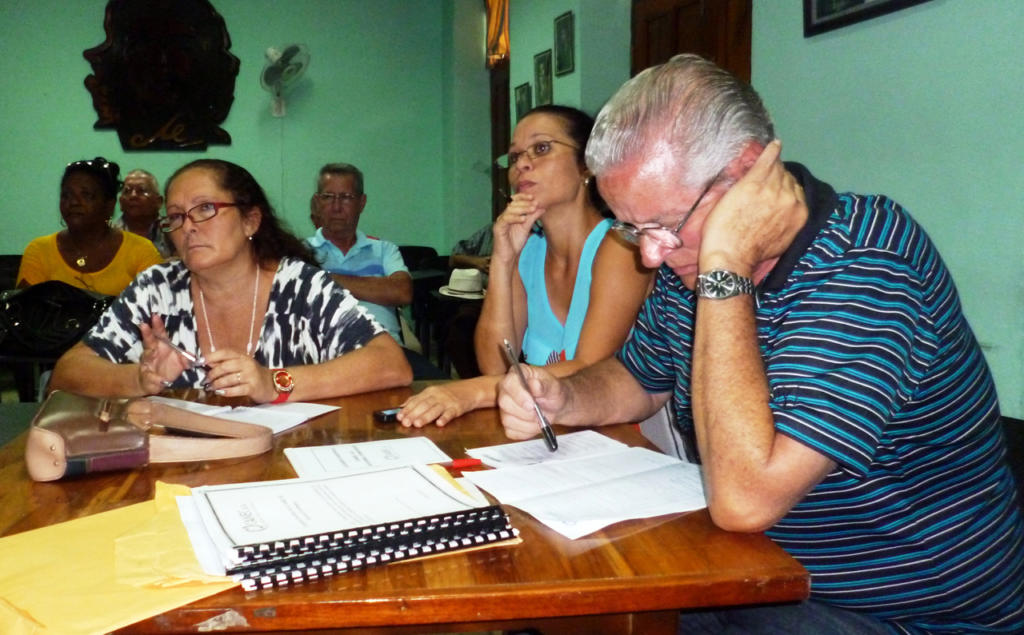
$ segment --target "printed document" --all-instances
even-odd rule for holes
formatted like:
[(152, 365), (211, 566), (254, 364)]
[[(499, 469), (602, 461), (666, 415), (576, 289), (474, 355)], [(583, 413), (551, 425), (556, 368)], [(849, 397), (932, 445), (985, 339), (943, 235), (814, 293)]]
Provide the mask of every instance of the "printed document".
[(706, 507), (699, 466), (644, 448), (626, 448), (619, 451), (566, 460), (466, 473), (464, 477), (491, 494), (502, 503), (518, 507), (549, 527), (571, 539), (579, 538), (619, 521), (695, 510)]
[(339, 407), (305, 402), (296, 402), (273, 405), (265, 404), (256, 407), (215, 405), (159, 396), (149, 396), (150, 400), (204, 415), (259, 425), (267, 426), (275, 434), (288, 430), (308, 420), (334, 410)]
[(243, 546), (332, 533), (349, 529), (471, 509), (488, 505), (487, 501), (473, 497), (440, 473), (426, 466), (405, 466), (355, 474), (307, 479), (293, 479), (199, 487), (192, 490), (192, 498), (199, 521), (189, 523), (187, 513), (182, 516), (197, 552), (211, 543), (219, 559), (218, 568), (210, 573), (223, 575), (225, 570), (240, 562), (236, 549)]
[(565, 460), (623, 450), (629, 446), (593, 430), (584, 430), (558, 436), (558, 451), (550, 452), (542, 438), (466, 450), (469, 456), (480, 459), (486, 464), (494, 468), (519, 465), (527, 465), (544, 462)]
[(447, 463), (452, 459), (427, 437), (404, 437), (404, 438), (330, 445), (285, 448), (284, 453), (299, 477), (314, 477), (332, 474), (345, 474), (369, 469), (418, 464)]

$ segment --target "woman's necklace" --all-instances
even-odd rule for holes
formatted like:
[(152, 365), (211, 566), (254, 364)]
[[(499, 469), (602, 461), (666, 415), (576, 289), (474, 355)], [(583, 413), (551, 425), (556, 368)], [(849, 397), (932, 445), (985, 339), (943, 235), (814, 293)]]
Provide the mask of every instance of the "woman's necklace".
[[(82, 269), (86, 268), (88, 255), (84, 253), (75, 240), (70, 230), (67, 230), (67, 239), (77, 256), (75, 264), (78, 268)], [(106, 239), (105, 235), (98, 243), (102, 243), (102, 241)]]
[[(251, 315), (250, 328), (246, 349), (246, 355), (251, 355), (252, 351), (252, 346), (253, 334), (255, 326), (256, 308), (259, 286), (259, 267), (257, 263)], [(216, 352), (216, 347), (207, 313), (204, 294), (201, 285), (197, 279), (197, 286), (199, 290), (200, 304), (206, 328), (208, 338), (212, 352)]]

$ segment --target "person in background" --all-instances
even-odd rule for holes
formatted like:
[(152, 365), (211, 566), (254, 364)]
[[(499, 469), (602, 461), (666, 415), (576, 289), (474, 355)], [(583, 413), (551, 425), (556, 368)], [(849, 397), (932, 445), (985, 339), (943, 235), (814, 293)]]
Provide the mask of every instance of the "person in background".
[(163, 259), (149, 240), (110, 226), (120, 185), (118, 165), (101, 157), (90, 160), (75, 161), (66, 166), (60, 184), (60, 212), (64, 230), (34, 239), (25, 247), (17, 276), (17, 287), (25, 287), (49, 280), (59, 280), (71, 285), (105, 295), (117, 295), (142, 271)]
[(310, 214), (314, 225), (319, 221), (321, 225), (306, 241), (320, 266), (331, 274), (332, 278), (352, 293), (373, 316), (398, 342), (402, 341), (401, 327), (397, 316), (397, 307), (411, 303), (413, 291), (412, 279), (397, 247), (394, 243), (369, 236), (357, 228), (367, 200), (362, 172), (355, 166), (347, 163), (331, 163), (322, 166), (317, 179), (316, 192), (312, 196), (312, 204), (317, 211)]
[[(480, 316), (481, 302), (469, 302), (458, 305), (453, 315), (448, 318), (441, 330), (445, 353), (459, 377), (465, 379), (481, 375), (476, 358), (474, 340), (475, 328)], [(476, 269), (482, 272), (485, 288), (490, 266), (490, 259), (493, 247), (493, 221), (481, 227), (470, 236), (457, 242), (453, 247), (449, 256), (449, 269)]]
[(173, 255), (173, 249), (165, 233), (160, 230), (159, 217), (163, 202), (157, 180), (152, 174), (144, 170), (136, 169), (129, 172), (125, 177), (119, 200), (122, 215), (112, 225), (118, 229), (126, 230), (149, 239), (157, 249), (163, 258), (167, 258)]
[(359, 308), (357, 300), (316, 266), (303, 242), (282, 227), (263, 190), (246, 169), (223, 160), (201, 159), (179, 168), (166, 185), (167, 213), (160, 221), (180, 257), (146, 270), (123, 292), (82, 340), (58, 360), (50, 386), (93, 396), (133, 397), (158, 393), (166, 388), (203, 388), (228, 397), (246, 397), (257, 403), (310, 400), (405, 385), (411, 381), (411, 371), (396, 343), (375, 320)]
[(617, 230), (638, 242), (645, 265), (660, 266), (652, 293), (619, 354), (563, 379), (540, 368), (526, 367), (529, 393), (512, 377), (501, 381), (499, 403), (507, 436), (518, 441), (540, 433), (531, 395), (553, 423), (574, 426), (641, 420), (672, 397), (677, 420), (695, 431), (710, 516), (718, 526), (731, 531), (764, 531), (811, 572), (811, 599), (794, 605), (681, 613), (679, 633), (881, 633), (1024, 632), (1024, 527), (1006, 454), (996, 393), (985, 359), (963, 313), (951, 276), (927, 234), (900, 205), (885, 196), (838, 193), (798, 163), (783, 163), (769, 115), (753, 88), (699, 56), (682, 54), (629, 80), (601, 110), (587, 152), (587, 164), (600, 179), (601, 191), (619, 219)]
[(488, 285), (475, 335), (475, 350), (482, 376), (427, 388), (408, 400), (397, 417), (404, 426), (444, 425), (468, 410), (495, 405), (497, 383), (508, 368), (502, 352), (503, 340), (508, 340), (517, 356), (521, 352), (528, 364), (543, 365), (557, 375), (567, 375), (613, 354), (624, 340), (650, 287), (653, 271), (640, 265), (636, 248), (609, 231), (613, 221), (603, 216), (593, 177), (582, 161), (593, 122), (589, 115), (574, 108), (547, 105), (533, 109), (516, 124), (507, 158), (513, 197), (494, 225)]
[(457, 242), (453, 247), (449, 259), (449, 268), (476, 268), (485, 274), (489, 272), (491, 254), (493, 249), (493, 223), (487, 223), (470, 236)]

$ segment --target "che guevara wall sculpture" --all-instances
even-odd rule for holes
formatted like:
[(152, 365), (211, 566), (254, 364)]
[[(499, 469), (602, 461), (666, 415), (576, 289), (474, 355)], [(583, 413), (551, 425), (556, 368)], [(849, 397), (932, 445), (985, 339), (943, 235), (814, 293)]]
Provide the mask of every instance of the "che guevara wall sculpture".
[(205, 150), (209, 144), (231, 144), (230, 134), (220, 126), (227, 117), (234, 98), (234, 87), (241, 61), (230, 52), (231, 42), (224, 20), (207, 0), (110, 0), (106, 8), (104, 23), (106, 41), (82, 53), (94, 69), (84, 82), (91, 95), (98, 116), (94, 129), (116, 129), (124, 150)]

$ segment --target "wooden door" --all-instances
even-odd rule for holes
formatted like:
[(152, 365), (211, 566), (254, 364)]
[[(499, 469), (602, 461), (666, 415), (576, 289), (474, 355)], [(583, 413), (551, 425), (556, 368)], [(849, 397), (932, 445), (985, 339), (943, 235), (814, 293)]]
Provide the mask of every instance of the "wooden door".
[(511, 135), (509, 95), (509, 59), (505, 58), (490, 69), (491, 142), (492, 176), (492, 220), (504, 211), (508, 201), (508, 170), (495, 165), (492, 160), (508, 152)]
[(696, 53), (713, 61), (745, 81), (750, 82), (751, 26), (751, 0), (633, 0), (632, 27), (631, 75), (635, 75), (647, 67), (662, 63), (679, 53)]

